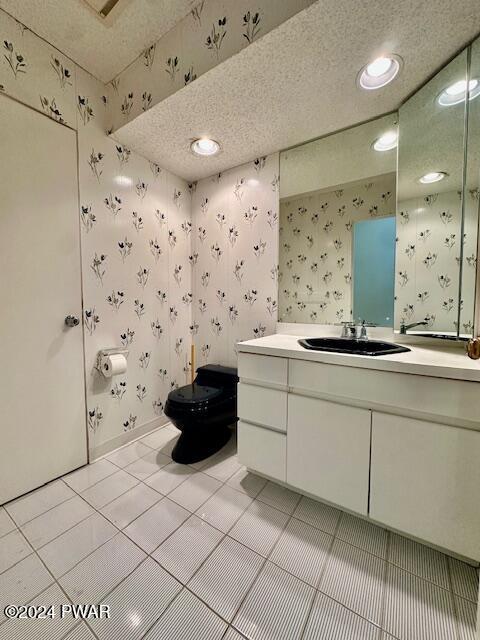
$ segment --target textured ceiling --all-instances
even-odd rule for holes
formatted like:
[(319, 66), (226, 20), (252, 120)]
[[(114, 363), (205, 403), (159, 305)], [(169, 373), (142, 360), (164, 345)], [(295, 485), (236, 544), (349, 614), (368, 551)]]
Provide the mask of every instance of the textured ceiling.
[(104, 82), (108, 82), (125, 68), (149, 46), (167, 32), (178, 22), (187, 15), (198, 0), (132, 0), (120, 14), (111, 27), (105, 26), (81, 0), (0, 0), (0, 7), (45, 39), (85, 69)]
[[(423, 83), (480, 31), (480, 3), (476, 0), (401, 0), (370, 0), (366, 3), (355, 0), (318, 0), (315, 4), (301, 12), (253, 44), (117, 131), (114, 136), (133, 149), (188, 180), (193, 180), (208, 176), (249, 160), (358, 123), (397, 109), (404, 99)], [(404, 58), (404, 68), (398, 79), (388, 87), (374, 92), (359, 91), (354, 82), (360, 66), (385, 52), (395, 52)], [(196, 158), (189, 151), (189, 140), (200, 135), (209, 135), (223, 143), (223, 152), (215, 158)]]

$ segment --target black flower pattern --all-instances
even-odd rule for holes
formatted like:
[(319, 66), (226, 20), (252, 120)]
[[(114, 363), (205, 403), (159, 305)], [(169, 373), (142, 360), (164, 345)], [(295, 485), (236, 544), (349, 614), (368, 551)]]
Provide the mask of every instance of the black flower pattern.
[(81, 210), (80, 210), (82, 225), (88, 233), (93, 227), (96, 222), (96, 217), (94, 213), (92, 213), (92, 205), (81, 205)]
[(244, 30), (242, 35), (247, 41), (250, 44), (256, 39), (259, 34), (261, 30), (261, 18), (259, 12), (253, 13), (249, 11), (243, 16), (243, 26)]
[(84, 125), (88, 124), (89, 121), (94, 117), (94, 113), (93, 109), (89, 103), (89, 98), (86, 96), (77, 95), (77, 110)]
[(96, 153), (93, 147), (88, 161), (88, 164), (93, 174), (99, 182), (101, 176), (104, 170), (100, 167), (104, 157), (103, 153), (99, 152)]
[(57, 122), (62, 124), (66, 124), (66, 123), (54, 97), (50, 99), (44, 96), (40, 96), (40, 101), (43, 112)]
[(218, 59), (221, 48), (223, 42), (227, 32), (226, 25), (228, 18), (225, 17), (218, 19), (217, 23), (213, 24), (210, 34), (207, 38), (206, 43), (206, 48), (214, 52)]
[(18, 74), (26, 73), (26, 62), (22, 54), (15, 50), (13, 43), (6, 40), (4, 40), (4, 58), (7, 62), (9, 67), (14, 75), (15, 78), (17, 78)]
[(165, 70), (169, 76), (172, 82), (174, 82), (176, 78), (177, 73), (179, 69), (179, 61), (178, 56), (173, 56), (175, 57), (169, 57), (166, 62), (166, 66)]

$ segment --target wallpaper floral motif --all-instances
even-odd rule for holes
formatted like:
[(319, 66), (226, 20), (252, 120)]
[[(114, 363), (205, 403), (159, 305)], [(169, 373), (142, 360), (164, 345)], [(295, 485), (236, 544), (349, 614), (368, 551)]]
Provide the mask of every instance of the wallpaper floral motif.
[[(402, 321), (406, 323), (426, 320), (428, 324), (427, 330), (456, 333), (458, 324), (459, 276), (461, 233), (461, 193), (450, 191), (398, 203), (397, 221), (396, 283), (395, 328), (399, 327)], [(467, 193), (464, 235), (463, 272), (462, 290), (466, 293), (462, 301), (460, 327), (460, 334), (471, 335), (473, 328), (476, 263), (476, 240), (475, 219), (479, 196), (478, 189)]]
[(395, 174), (389, 174), (372, 180), (345, 185), (332, 191), (320, 191), (293, 199), (280, 201), (279, 293), (279, 321), (290, 322), (330, 324), (350, 320), (352, 316), (352, 231), (354, 223), (361, 220), (395, 214)]
[[(79, 179), (83, 293), (89, 447), (94, 453), (111, 442), (117, 447), (119, 436), (162, 419), (165, 400), (170, 389), (187, 381), (189, 369), (188, 361), (193, 299), (191, 277), (191, 197), (185, 182), (115, 142), (105, 134), (111, 128), (106, 87), (35, 35), (0, 10), (0, 33), (4, 51), (0, 66), (0, 84), (4, 92), (42, 112), (62, 124), (78, 129)], [(109, 347), (125, 347), (129, 350), (127, 374), (107, 380), (95, 369), (98, 350)]]
[[(81, 231), (83, 302), (89, 446), (94, 455), (116, 445), (128, 433), (164, 420), (163, 408), (168, 391), (190, 380), (190, 343), (196, 342), (198, 365), (208, 362), (236, 365), (235, 341), (274, 332), (277, 312), (278, 234), (278, 155), (257, 159), (249, 164), (191, 185), (123, 146), (106, 134), (112, 130), (111, 95), (115, 95), (115, 88), (105, 86), (0, 9), (0, 33), (4, 48), (0, 66), (0, 90), (44, 113), (59, 123), (78, 130), (79, 176), (79, 223)], [(95, 369), (98, 350), (111, 347), (128, 348), (127, 374), (107, 380)], [(220, 53), (228, 50), (227, 21), (209, 30), (210, 45)], [(252, 41), (262, 32), (262, 12), (245, 14), (245, 40)], [(165, 76), (175, 83), (183, 68), (180, 56), (173, 52), (167, 59)], [(154, 65), (155, 50), (151, 47), (140, 60), (147, 70)], [(129, 93), (121, 99), (125, 113), (133, 115), (134, 96)], [(200, 29), (201, 8), (201, 2), (190, 17)]]
[(192, 227), (193, 245), (191, 259), (193, 266), (194, 297), (192, 333), (197, 353), (197, 363), (217, 362), (236, 366), (236, 342), (274, 333), (277, 319), (278, 229), (278, 196), (279, 155), (275, 154), (254, 161), (192, 185)]
[(116, 130), (156, 104), (195, 80), (218, 64), (233, 56), (306, 7), (313, 4), (314, 0), (278, 0), (274, 3), (268, 0), (226, 2), (222, 0), (201, 0), (195, 4), (190, 13), (168, 33), (147, 49), (128, 67), (110, 83), (113, 130)]
[(41, 39), (21, 24), (0, 9), (0, 30), (2, 53), (0, 63), (0, 90), (13, 97), (43, 112), (59, 122), (76, 128), (75, 64), (56, 49)]
[[(189, 191), (185, 182), (127, 149), (105, 135), (108, 118), (103, 98), (104, 86), (81, 70), (77, 70), (77, 103), (79, 143), (80, 210), (82, 242), (87, 388), (91, 436), (90, 441), (94, 448), (124, 432), (149, 423), (162, 416), (166, 397), (172, 388), (186, 383), (189, 377), (189, 333), (192, 299), (191, 266), (189, 262), (191, 225)], [(127, 374), (106, 381), (95, 368), (98, 350), (109, 347), (124, 347), (129, 350)]]

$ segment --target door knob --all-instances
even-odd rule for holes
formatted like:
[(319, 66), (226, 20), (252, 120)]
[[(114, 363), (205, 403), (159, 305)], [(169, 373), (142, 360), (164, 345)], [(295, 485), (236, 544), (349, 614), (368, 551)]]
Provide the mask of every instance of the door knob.
[(79, 318), (76, 317), (72, 315), (67, 315), (65, 319), (65, 325), (68, 327), (75, 327), (75, 326), (79, 325)]

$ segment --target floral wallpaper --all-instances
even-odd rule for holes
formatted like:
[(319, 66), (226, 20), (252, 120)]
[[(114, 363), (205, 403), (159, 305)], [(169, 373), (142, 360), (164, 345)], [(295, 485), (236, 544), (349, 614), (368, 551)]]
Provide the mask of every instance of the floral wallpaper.
[[(4, 50), (0, 65), (0, 90), (40, 111), (62, 124), (78, 130), (79, 178), (79, 223), (81, 230), (83, 297), (89, 448), (94, 455), (116, 445), (121, 437), (161, 419), (166, 396), (172, 388), (186, 383), (190, 377), (190, 343), (197, 345), (197, 366), (210, 361), (236, 366), (235, 342), (275, 331), (277, 311), (278, 236), (278, 155), (257, 159), (249, 164), (190, 185), (150, 161), (134, 153), (107, 135), (113, 129), (110, 97), (116, 90), (102, 84), (37, 36), (0, 10), (0, 32)], [(119, 346), (129, 350), (127, 374), (107, 380), (95, 369), (99, 349)], [(263, 13), (245, 13), (245, 40), (255, 40), (264, 26)], [(227, 21), (221, 34), (210, 32), (212, 48), (228, 52)], [(177, 76), (181, 65), (173, 54), (168, 64), (171, 74)], [(199, 8), (198, 17), (191, 16), (197, 26), (210, 15)], [(153, 49), (141, 61), (153, 65)]]
[(236, 54), (303, 9), (312, 4), (315, 0), (284, 0), (273, 3), (269, 0), (257, 0), (253, 4), (248, 0), (229, 2), (222, 0), (201, 0), (196, 3), (189, 14), (168, 33), (148, 48), (128, 67), (110, 83), (113, 130), (116, 130), (156, 104), (195, 80), (218, 64)]
[[(80, 196), (83, 272), (87, 384), (89, 409), (88, 420), (94, 447), (124, 432), (149, 423), (162, 416), (166, 397), (172, 388), (185, 384), (189, 378), (189, 327), (191, 323), (192, 288), (189, 258), (191, 241), (190, 193), (185, 182), (105, 136), (107, 121), (102, 95), (104, 86), (79, 69), (77, 73)], [(107, 381), (96, 371), (96, 357), (100, 348), (122, 346), (129, 350), (127, 374)]]
[(279, 156), (274, 154), (198, 182), (192, 186), (192, 227), (193, 245), (191, 259), (193, 266), (194, 297), (192, 333), (196, 348), (198, 365), (213, 362), (236, 366), (235, 342), (274, 333), (277, 319)]
[[(62, 124), (78, 129), (79, 181), (79, 222), (81, 233), (85, 350), (89, 446), (94, 455), (129, 432), (135, 437), (134, 430), (162, 418), (165, 399), (170, 389), (189, 380), (189, 350), (193, 300), (191, 276), (191, 196), (185, 182), (117, 143), (105, 133), (111, 128), (106, 87), (35, 35), (0, 10), (0, 31), (3, 53), (0, 63), (0, 83), (2, 91), (42, 112)], [(119, 346), (129, 349), (127, 374), (107, 380), (95, 369), (99, 349)]]
[(290, 322), (331, 324), (350, 320), (352, 315), (352, 228), (356, 221), (395, 214), (395, 174), (388, 174), (371, 180), (344, 185), (332, 191), (320, 191), (293, 199), (281, 200), (280, 205), (279, 289), (279, 321)]
[[(397, 227), (395, 328), (399, 328), (402, 321), (407, 323), (425, 320), (429, 323), (425, 330), (456, 333), (458, 324), (459, 272), (461, 233), (461, 193), (456, 191), (436, 193), (420, 198), (399, 202), (397, 217)], [(460, 334), (471, 335), (473, 330), (475, 280), (476, 268), (476, 211), (478, 207), (479, 192), (476, 188), (467, 193), (465, 205), (465, 217), (462, 291), (469, 293), (461, 300)]]
[(57, 50), (0, 9), (0, 30), (2, 53), (0, 63), (0, 90), (26, 104), (31, 106), (63, 124), (76, 128), (76, 106), (75, 81), (76, 65)]

